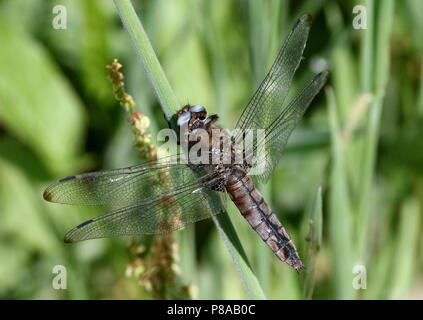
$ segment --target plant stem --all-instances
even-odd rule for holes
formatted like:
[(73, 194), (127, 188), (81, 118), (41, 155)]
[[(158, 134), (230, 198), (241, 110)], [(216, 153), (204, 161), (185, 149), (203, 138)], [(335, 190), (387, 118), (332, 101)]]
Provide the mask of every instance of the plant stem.
[(305, 282), (304, 283), (304, 293), (303, 295), (305, 299), (311, 299), (313, 294), (315, 280), (316, 274), (316, 264), (318, 253), (319, 253), (322, 241), (322, 227), (323, 223), (322, 221), (323, 217), (322, 210), (322, 187), (320, 186), (317, 191), (315, 199), (311, 211), (309, 224), (310, 226), (309, 234), (307, 240), (309, 240), (309, 250), (307, 266)]
[(381, 2), (377, 17), (374, 17), (374, 1), (368, 0), (368, 29), (364, 36), (364, 40), (362, 56), (362, 71), (363, 91), (373, 93), (374, 98), (369, 107), (369, 112), (367, 121), (366, 134), (364, 138), (363, 159), (361, 165), (361, 190), (357, 223), (358, 259), (365, 260), (364, 253), (365, 249), (366, 237), (370, 220), (371, 204), (371, 192), (374, 175), (374, 171), (376, 159), (376, 152), (378, 144), (380, 121), (387, 82), (389, 77), (389, 58), (390, 36), (393, 19), (394, 7), (394, 1), (390, 0)]
[(331, 190), (330, 195), (329, 226), (330, 238), (332, 250), (332, 260), (334, 263), (334, 285), (337, 299), (352, 299), (354, 295), (351, 284), (351, 272), (353, 264), (353, 258), (354, 254), (353, 250), (352, 231), (353, 233), (351, 204), (348, 189), (345, 166), (345, 149), (341, 139), (340, 122), (337, 112), (337, 106), (333, 90), (329, 87), (326, 91), (328, 103), (328, 114), (331, 133), (331, 147), (332, 164), (330, 180)]
[(137, 54), (141, 60), (149, 80), (152, 84), (166, 118), (170, 120), (171, 117), (180, 106), (180, 105), (167, 79), (141, 23), (132, 5), (130, 0), (114, 0), (115, 5), (122, 22), (129, 36)]

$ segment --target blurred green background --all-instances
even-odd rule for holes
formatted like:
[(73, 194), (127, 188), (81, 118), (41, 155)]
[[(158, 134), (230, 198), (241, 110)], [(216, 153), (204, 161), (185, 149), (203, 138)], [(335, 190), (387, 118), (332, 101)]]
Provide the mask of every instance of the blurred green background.
[[(327, 66), (332, 74), (326, 90), (319, 94), (290, 140), (284, 156), (268, 184), (260, 188), (291, 234), (308, 269), (308, 273), (298, 276), (295, 271), (279, 261), (250, 228), (231, 203), (227, 209), (265, 296), (271, 299), (388, 299), (423, 299), (423, 128), (423, 80), (422, 62), (423, 2), (418, 0), (353, 1), (165, 0), (134, 1), (134, 5), (180, 103), (204, 104), (211, 113), (219, 113), (222, 126), (231, 128), (268, 69), (295, 19), (305, 12), (313, 15), (313, 24), (302, 64), (296, 75), (293, 91), (297, 91), (314, 73)], [(0, 299), (150, 299), (156, 297), (127, 267), (137, 257), (128, 247), (126, 238), (93, 240), (71, 245), (62, 243), (65, 232), (84, 220), (102, 213), (106, 209), (77, 207), (46, 203), (42, 198), (43, 188), (57, 179), (74, 173), (128, 166), (139, 162), (126, 114), (115, 100), (104, 67), (117, 57), (122, 63), (127, 90), (137, 102), (136, 109), (151, 118), (151, 135), (167, 125), (150, 83), (122, 25), (112, 1), (96, 0), (1, 0), (0, 8)], [(176, 233), (179, 259), (172, 264), (180, 283), (186, 285), (190, 297), (205, 299), (248, 299), (233, 262), (211, 221), (204, 221)], [(319, 211), (319, 185), (322, 189), (322, 244), (311, 249), (307, 241), (312, 215)], [(353, 7), (359, 3), (367, 7), (367, 30), (353, 29)], [(53, 7), (59, 4), (67, 8), (67, 29), (57, 30), (52, 27)], [(64, 265), (67, 270), (67, 290), (52, 289), (54, 265)], [(366, 288), (353, 289), (357, 270), (365, 270)]]

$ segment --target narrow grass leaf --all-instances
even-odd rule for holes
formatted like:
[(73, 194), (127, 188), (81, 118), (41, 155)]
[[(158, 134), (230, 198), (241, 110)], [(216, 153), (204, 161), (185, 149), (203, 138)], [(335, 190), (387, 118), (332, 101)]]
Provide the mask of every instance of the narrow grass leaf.
[(352, 215), (349, 195), (347, 185), (347, 178), (345, 170), (344, 149), (341, 138), (340, 123), (337, 113), (337, 107), (333, 90), (330, 88), (326, 90), (328, 102), (329, 112), (328, 112), (332, 143), (331, 149), (332, 163), (330, 177), (330, 199), (329, 222), (330, 242), (331, 246), (334, 271), (333, 283), (335, 288), (335, 294), (337, 299), (353, 299), (352, 282), (352, 264), (353, 258), (352, 233)]
[(315, 280), (316, 270), (316, 263), (317, 257), (319, 253), (322, 241), (322, 221), (323, 217), (322, 208), (322, 187), (320, 186), (317, 191), (316, 195), (310, 215), (309, 228), (309, 234), (307, 239), (309, 243), (306, 276), (305, 278), (303, 295), (305, 299), (311, 299), (313, 294)]

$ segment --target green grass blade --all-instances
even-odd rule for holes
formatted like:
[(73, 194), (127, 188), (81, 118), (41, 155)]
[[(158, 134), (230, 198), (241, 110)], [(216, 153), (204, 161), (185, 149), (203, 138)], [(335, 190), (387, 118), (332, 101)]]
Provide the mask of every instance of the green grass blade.
[[(423, 68), (421, 68), (420, 77), (420, 84), (419, 88), (420, 88), (419, 92), (418, 107), (419, 115), (422, 119), (423, 117)], [(421, 65), (423, 65), (423, 56), (421, 59)]]
[(413, 276), (415, 272), (417, 263), (416, 258), (416, 252), (418, 251), (419, 239), (420, 210), (419, 203), (415, 198), (411, 198), (406, 200), (402, 207), (401, 212), (396, 247), (394, 251), (395, 253), (393, 262), (394, 266), (392, 275), (391, 296), (392, 299), (407, 299), (412, 283)]
[(331, 133), (331, 148), (332, 166), (330, 176), (330, 181), (331, 189), (330, 196), (329, 225), (332, 260), (334, 264), (334, 273), (333, 282), (335, 289), (335, 294), (337, 299), (352, 299), (354, 295), (352, 289), (352, 264), (354, 255), (352, 243), (352, 220), (351, 201), (349, 196), (345, 166), (345, 154), (344, 145), (341, 140), (340, 121), (337, 112), (337, 107), (333, 90), (330, 87), (327, 91), (328, 106), (329, 108), (328, 114)]
[(357, 225), (358, 253), (358, 258), (363, 260), (371, 210), (371, 194), (376, 158), (376, 151), (378, 146), (380, 122), (385, 91), (389, 75), (389, 64), (390, 38), (393, 20), (394, 8), (394, 1), (390, 0), (380, 2), (380, 7), (378, 11), (377, 17), (372, 16), (373, 12), (374, 2), (369, 0), (368, 6), (369, 14), (369, 23), (367, 32), (364, 39), (362, 58), (363, 88), (364, 92), (368, 92), (373, 93), (374, 99), (370, 105), (366, 128), (366, 133), (364, 138), (363, 155), (361, 166), (361, 182), (359, 205), (359, 215), (357, 221)]
[(361, 34), (363, 34), (361, 50), (361, 76), (362, 92), (372, 92), (373, 71), (374, 37), (374, 0), (367, 0), (365, 5), (367, 12), (367, 27), (366, 31)]
[(218, 230), (239, 273), (243, 284), (247, 292), (248, 296), (252, 299), (266, 299), (265, 295), (257, 278), (253, 272), (241, 243), (231, 222), (229, 215), (224, 213), (213, 217), (213, 218)]
[(311, 299), (313, 294), (315, 279), (316, 264), (318, 253), (319, 253), (322, 241), (322, 227), (323, 223), (322, 221), (323, 217), (322, 208), (322, 187), (320, 186), (317, 191), (317, 192), (310, 215), (310, 219), (309, 223), (310, 227), (308, 239), (309, 241), (309, 251), (307, 264), (306, 275), (304, 285), (304, 290), (303, 295), (305, 299)]
[(169, 120), (180, 106), (180, 105), (170, 85), (160, 64), (142, 25), (134, 9), (130, 0), (115, 0), (114, 2), (122, 22), (130, 38), (138, 56), (141, 60), (149, 80), (152, 84), (164, 113)]
[[(139, 19), (138, 18), (130, 0), (114, 0), (116, 8), (125, 28), (128, 33), (137, 53), (142, 61), (149, 79), (153, 86), (162, 108), (165, 115), (169, 119), (180, 106), (174, 93), (157, 58), (149, 40)], [(264, 299), (265, 297), (259, 283), (250, 266), (244, 250), (226, 211), (223, 214), (213, 219), (224, 242), (232, 258), (250, 298), (255, 299)], [(212, 197), (217, 198), (217, 196), (211, 195)], [(212, 199), (217, 201), (221, 201), (218, 199)]]

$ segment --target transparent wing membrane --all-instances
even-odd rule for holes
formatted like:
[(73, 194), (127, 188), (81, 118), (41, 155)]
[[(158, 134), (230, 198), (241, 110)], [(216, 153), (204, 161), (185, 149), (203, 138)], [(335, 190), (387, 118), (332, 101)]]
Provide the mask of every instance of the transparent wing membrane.
[(329, 73), (325, 72), (316, 75), (296, 97), (289, 104), (283, 104), (290, 89), (293, 77), (301, 61), (311, 24), (311, 15), (303, 15), (293, 26), (276, 59), (268, 73), (243, 112), (237, 124), (237, 133), (235, 139), (239, 146), (245, 138), (245, 133), (251, 130), (265, 129), (264, 139), (259, 134), (254, 142), (244, 143), (244, 159), (250, 160), (254, 156), (260, 156), (258, 160), (260, 168), (256, 172), (252, 172), (254, 180), (263, 183), (267, 181), (279, 160), (290, 135), (315, 96), (323, 86), (327, 79)]
[(259, 141), (246, 151), (246, 158), (256, 153), (257, 146), (263, 146), (265, 150), (265, 156), (264, 167), (261, 173), (254, 177), (258, 182), (263, 183), (267, 182), (274, 168), (281, 158), (283, 151), (292, 132), (295, 128), (314, 98), (322, 88), (326, 82), (330, 72), (325, 71), (316, 75), (287, 106), (283, 111), (266, 130), (264, 138), (264, 141)]
[(81, 174), (62, 179), (48, 187), (44, 193), (44, 199), (53, 202), (80, 205), (96, 205), (127, 206), (88, 220), (70, 231), (65, 237), (65, 242), (73, 242), (96, 238), (146, 234), (158, 234), (165, 233), (185, 227), (187, 224), (208, 218), (221, 212), (220, 203), (215, 203), (207, 199), (210, 190), (206, 189), (220, 181), (220, 172), (210, 171), (208, 166), (194, 166), (175, 162), (180, 160), (180, 156), (168, 157), (127, 168)]
[(80, 174), (62, 179), (48, 187), (44, 193), (44, 197), (47, 201), (66, 204), (81, 205), (100, 205), (123, 206), (136, 204), (146, 200), (151, 201), (157, 197), (170, 195), (177, 189), (188, 187), (195, 189), (202, 186), (202, 181), (213, 176), (213, 173), (202, 172), (203, 177), (197, 177), (193, 176), (193, 171), (201, 170), (195, 167), (190, 167), (182, 163), (178, 163), (182, 158), (178, 155), (176, 156), (167, 157), (154, 161), (146, 162), (136, 166), (126, 168)]
[[(311, 15), (304, 15), (296, 22), (278, 54), (277, 57), (270, 70), (249, 102), (238, 121), (236, 127), (242, 131), (249, 129), (262, 129), (267, 128), (282, 111), (282, 106), (291, 86), (291, 83), (295, 72), (299, 66), (308, 36), (311, 23)], [(236, 137), (241, 139), (241, 133)]]
[(148, 234), (162, 234), (183, 228), (188, 224), (211, 217), (222, 212), (222, 208), (208, 199), (207, 191), (203, 188), (196, 189), (186, 188), (176, 192), (171, 196), (158, 198), (153, 201), (116, 210), (111, 212), (89, 220), (76, 227), (66, 234), (65, 238), (65, 242), (74, 242), (91, 239), (109, 237)]

